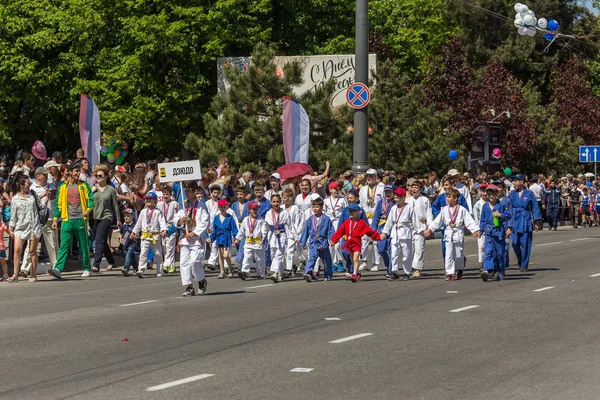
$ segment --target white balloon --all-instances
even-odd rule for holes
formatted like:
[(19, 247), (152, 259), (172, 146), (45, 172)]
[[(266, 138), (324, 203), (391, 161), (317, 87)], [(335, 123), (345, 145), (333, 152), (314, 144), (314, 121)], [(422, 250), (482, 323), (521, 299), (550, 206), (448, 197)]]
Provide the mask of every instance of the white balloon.
[(526, 34), (529, 36), (535, 36), (537, 31), (535, 28), (529, 27), (531, 28), (527, 28), (527, 30)]
[(528, 12), (531, 16), (535, 17), (535, 14), (533, 10), (529, 10)]
[(521, 3), (520, 3), (516, 3), (514, 6), (514, 11), (518, 13), (518, 11), (519, 13), (522, 5)]
[(524, 23), (522, 19), (518, 18), (514, 20), (514, 26), (517, 28), (523, 27), (524, 25)]
[(529, 10), (527, 6), (523, 4), (522, 4), (519, 11), (521, 13), (527, 13)]
[(523, 22), (528, 26), (534, 26), (537, 24), (537, 20), (532, 16), (528, 14), (523, 18)]
[(519, 35), (523, 35), (522, 36), (527, 34), (527, 28), (525, 27), (520, 27), (518, 30)]
[(536, 22), (538, 22), (538, 26), (542, 29), (545, 29), (547, 26), (547, 20), (545, 18), (541, 18)]

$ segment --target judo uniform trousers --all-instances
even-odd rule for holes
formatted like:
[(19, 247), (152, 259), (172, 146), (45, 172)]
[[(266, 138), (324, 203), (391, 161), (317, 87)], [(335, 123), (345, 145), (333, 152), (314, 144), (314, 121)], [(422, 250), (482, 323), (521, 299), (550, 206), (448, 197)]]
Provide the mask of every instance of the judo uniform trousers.
[(446, 275), (454, 275), (457, 270), (463, 270), (465, 265), (464, 250), (464, 229), (465, 227), (472, 232), (477, 232), (479, 228), (466, 208), (457, 204), (458, 210), (455, 215), (449, 206), (444, 206), (428, 228), (435, 231), (445, 225), (444, 235), (442, 243), (446, 245), (445, 258), (445, 265)]
[(161, 237), (160, 233), (168, 229), (165, 219), (161, 211), (155, 208), (153, 209), (143, 208), (140, 213), (133, 231), (136, 235), (141, 235), (140, 240), (140, 246), (139, 271), (145, 271), (148, 260), (147, 258), (149, 249), (153, 250), (155, 260), (158, 266), (156, 270), (158, 275), (162, 272), (163, 260), (163, 254)]
[[(507, 197), (498, 198), (498, 202), (502, 203), (503, 209), (507, 210), (510, 214), (510, 218), (506, 225), (506, 229), (510, 228), (511, 229), (513, 228), (513, 224), (512, 205), (510, 201)], [(510, 259), (510, 251), (512, 240), (510, 236), (505, 236), (505, 248), (504, 255), (505, 261), (504, 266), (505, 264), (505, 269), (509, 269)]]
[[(334, 226), (334, 229), (338, 229), (340, 225), (339, 222), (343, 209), (349, 205), (346, 199), (341, 197), (335, 198), (329, 196), (324, 201), (324, 207), (323, 211), (331, 220)], [(336, 243), (336, 244), (332, 249), (332, 253), (333, 263), (336, 264), (342, 261), (344, 258), (342, 254), (341, 245), (340, 243)]]
[(203, 263), (205, 256), (205, 241), (204, 237), (208, 228), (210, 219), (208, 210), (204, 204), (200, 202), (190, 204), (187, 202), (183, 205), (187, 207), (178, 211), (175, 218), (175, 224), (182, 218), (187, 215), (189, 219), (195, 222), (193, 229), (195, 235), (192, 239), (188, 239), (185, 235), (186, 234), (185, 225), (178, 225), (182, 230), (179, 242), (180, 252), (180, 274), (182, 286), (186, 286), (192, 284), (193, 280), (202, 281), (205, 277), (204, 267)]
[(511, 217), (509, 210), (499, 202), (494, 205), (493, 210), (498, 212), (502, 215), (497, 220), (497, 226), (495, 225), (490, 204), (486, 202), (483, 206), (481, 212), (481, 216), (479, 226), (485, 240), (485, 248), (483, 264), (483, 269), (487, 271), (495, 271), (499, 273), (504, 273), (505, 269), (505, 251), (507, 250), (505, 245), (506, 231), (507, 224)]
[(413, 227), (418, 221), (414, 208), (412, 203), (406, 203), (402, 208), (397, 204), (393, 206), (382, 232), (391, 237), (391, 272), (398, 272), (398, 267), (401, 262), (405, 276), (412, 272), (413, 256)]
[(322, 214), (319, 218), (313, 215), (307, 220), (300, 241), (301, 246), (305, 247), (308, 241), (309, 247), (307, 261), (305, 267), (305, 274), (312, 273), (319, 258), (321, 259), (324, 265), (324, 274), (325, 278), (331, 278), (333, 274), (332, 269), (332, 264), (331, 255), (329, 249), (329, 240), (335, 232), (332, 221), (326, 215)]
[(287, 234), (291, 229), (291, 225), (289, 216), (285, 210), (280, 211), (279, 215), (276, 215), (273, 210), (266, 213), (264, 220), (268, 228), (266, 235), (266, 240), (269, 244), (271, 263), (270, 271), (278, 273), (278, 276), (283, 276), (285, 263), (284, 262), (284, 256), (287, 246)]
[[(396, 203), (392, 200), (388, 201), (384, 198), (377, 203), (372, 221), (371, 222), (371, 228), (379, 233), (382, 232), (387, 220), (392, 207)], [(378, 253), (383, 261), (389, 275), (391, 272), (390, 256), (391, 250), (391, 241), (389, 237), (384, 240), (377, 241), (377, 247)]]
[(256, 264), (256, 275), (263, 278), (265, 274), (265, 251), (264, 247), (265, 237), (268, 230), (268, 226), (263, 218), (257, 217), (254, 221), (254, 226), (251, 222), (251, 217), (249, 216), (244, 219), (236, 237), (237, 240), (245, 239), (245, 243), (243, 251), (242, 271), (248, 273), (254, 261)]
[(429, 224), (433, 221), (432, 207), (430, 201), (427, 197), (421, 195), (418, 197), (409, 197), (405, 200), (407, 204), (412, 204), (414, 212), (416, 216), (417, 222), (413, 223), (413, 233), (412, 237), (413, 251), (413, 256), (412, 269), (423, 270), (424, 262), (426, 239), (424, 235), (424, 232)]
[[(369, 225), (372, 226), (372, 222), (374, 215), (377, 203), (384, 198), (384, 183), (381, 183), (372, 188), (367, 185), (363, 186), (359, 192), (359, 198), (361, 207), (364, 209)], [(371, 250), (368, 245), (370, 241), (368, 236), (363, 236), (362, 243), (362, 248), (361, 265), (366, 266), (367, 261), (371, 261), (374, 266), (379, 265), (381, 260), (379, 253), (373, 245)]]
[(538, 208), (537, 202), (533, 193), (527, 189), (523, 189), (520, 193), (515, 190), (511, 191), (508, 197), (512, 205), (513, 228), (512, 239), (512, 245), (518, 261), (519, 267), (527, 269), (529, 264), (533, 235), (533, 221), (541, 219), (541, 215)]

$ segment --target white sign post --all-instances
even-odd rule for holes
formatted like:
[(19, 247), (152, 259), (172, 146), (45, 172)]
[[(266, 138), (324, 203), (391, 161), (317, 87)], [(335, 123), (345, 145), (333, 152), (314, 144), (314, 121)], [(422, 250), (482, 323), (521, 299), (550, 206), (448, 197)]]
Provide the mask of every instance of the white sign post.
[[(192, 180), (199, 180), (202, 178), (200, 164), (200, 160), (190, 160), (192, 161), (187, 161), (167, 163), (158, 163), (159, 179), (161, 183), (179, 182), (181, 201), (182, 208), (184, 203), (182, 182)], [(186, 234), (188, 230), (186, 223)]]

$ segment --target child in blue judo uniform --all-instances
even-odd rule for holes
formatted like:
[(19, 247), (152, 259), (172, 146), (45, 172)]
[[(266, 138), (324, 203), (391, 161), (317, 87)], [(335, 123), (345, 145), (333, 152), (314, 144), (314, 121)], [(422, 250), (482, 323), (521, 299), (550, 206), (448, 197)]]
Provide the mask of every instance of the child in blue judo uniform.
[(217, 279), (224, 279), (227, 270), (227, 277), (229, 278), (233, 277), (233, 268), (230, 256), (230, 250), (232, 243), (232, 239), (236, 237), (238, 233), (237, 223), (234, 216), (228, 213), (228, 202), (224, 199), (219, 199), (217, 205), (220, 213), (214, 217), (210, 239), (213, 244), (214, 242), (218, 252), (218, 259), (220, 267), (220, 273)]
[(482, 207), (479, 226), (484, 236), (484, 246), (483, 269), (481, 276), (482, 280), (487, 282), (489, 277), (493, 276), (497, 272), (496, 280), (504, 280), (505, 266), (505, 254), (506, 249), (505, 244), (506, 231), (507, 225), (511, 217), (508, 207), (498, 201), (498, 187), (492, 184), (487, 186), (486, 193), (488, 200)]
[(541, 220), (541, 216), (536, 199), (532, 191), (525, 188), (524, 183), (525, 179), (523, 175), (518, 174), (513, 177), (513, 182), (515, 190), (511, 191), (508, 197), (512, 205), (513, 228), (512, 239), (512, 245), (518, 261), (519, 267), (521, 272), (526, 272), (528, 269), (532, 244), (533, 234), (533, 230), (538, 231), (538, 226), (535, 221)]
[(323, 208), (324, 202), (320, 197), (311, 202), (311, 207), (314, 213), (307, 221), (300, 240), (301, 247), (305, 248), (308, 240), (309, 246), (308, 259), (305, 268), (304, 279), (309, 282), (318, 280), (318, 276), (314, 273), (314, 268), (319, 257), (320, 257), (324, 265), (324, 280), (327, 281), (331, 280), (333, 274), (332, 267), (332, 261), (329, 246), (329, 241), (335, 232), (333, 224), (330, 218), (323, 214)]

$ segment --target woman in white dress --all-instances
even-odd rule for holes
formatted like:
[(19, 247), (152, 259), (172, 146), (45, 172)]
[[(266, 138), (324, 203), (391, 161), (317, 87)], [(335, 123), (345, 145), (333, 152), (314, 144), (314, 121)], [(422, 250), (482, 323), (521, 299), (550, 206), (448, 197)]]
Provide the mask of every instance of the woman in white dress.
[(8, 280), (12, 282), (18, 281), (22, 250), (27, 247), (27, 241), (31, 241), (29, 246), (32, 264), (30, 282), (36, 282), (37, 278), (36, 273), (38, 261), (37, 251), (39, 240), (42, 234), (41, 226), (38, 217), (38, 208), (39, 204), (36, 205), (36, 196), (30, 192), (31, 182), (27, 176), (22, 175), (15, 180), (15, 188), (16, 194), (13, 196), (11, 204), (11, 216), (9, 226), (11, 231), (14, 236), (14, 253), (13, 257), (14, 273)]

